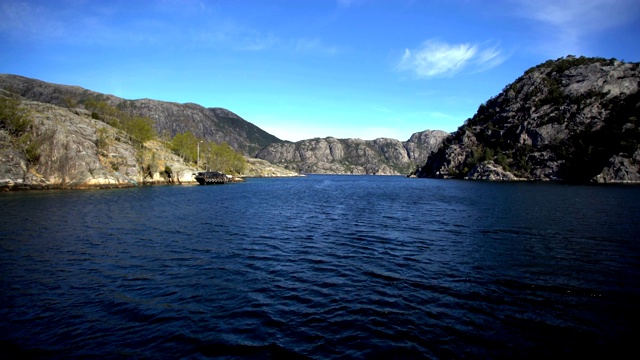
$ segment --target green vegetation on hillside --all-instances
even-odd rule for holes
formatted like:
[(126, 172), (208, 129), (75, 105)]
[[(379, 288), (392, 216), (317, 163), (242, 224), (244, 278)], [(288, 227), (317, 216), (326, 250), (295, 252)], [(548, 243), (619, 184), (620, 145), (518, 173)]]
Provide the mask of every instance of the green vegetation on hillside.
[(7, 94), (7, 96), (0, 95), (0, 128), (6, 131), (9, 135), (16, 136), (20, 136), (24, 134), (32, 123), (28, 109), (22, 106), (20, 99), (12, 94)]
[(198, 162), (199, 167), (221, 172), (235, 174), (241, 174), (246, 168), (246, 160), (243, 155), (237, 152), (226, 143), (219, 144), (198, 138), (191, 132), (177, 133), (171, 141), (171, 146), (172, 150), (186, 161), (191, 162)]
[(132, 115), (115, 107), (111, 106), (105, 101), (94, 98), (85, 99), (83, 103), (87, 110), (91, 111), (92, 118), (103, 121), (108, 124), (123, 131), (134, 141), (140, 144), (156, 138), (156, 134), (154, 128), (154, 123), (152, 119), (148, 117), (143, 117)]
[(238, 174), (243, 173), (247, 165), (246, 160), (243, 155), (234, 150), (226, 143), (219, 144), (213, 143), (208, 143), (204, 148), (204, 153), (200, 155), (203, 157), (203, 163), (208, 169), (221, 171), (225, 173)]
[(192, 132), (188, 131), (188, 132), (176, 134), (171, 141), (170, 147), (176, 154), (180, 156), (186, 161), (195, 163), (197, 158), (198, 141), (200, 141)]
[(40, 158), (40, 153), (41, 139), (35, 137), (28, 131), (33, 124), (30, 111), (22, 105), (21, 99), (15, 95), (10, 93), (5, 93), (0, 96), (0, 129), (5, 131), (9, 136), (14, 146), (22, 151), (26, 157), (28, 166), (35, 165)]
[(526, 71), (525, 74), (529, 74), (535, 71), (543, 69), (547, 70), (550, 73), (562, 73), (573, 67), (600, 63), (604, 65), (612, 65), (617, 60), (614, 58), (608, 59), (600, 57), (591, 57), (568, 55), (568, 56), (554, 60), (548, 60), (541, 64), (531, 68)]
[[(200, 167), (230, 173), (239, 174), (243, 172), (246, 166), (246, 161), (244, 157), (233, 149), (226, 143), (218, 144), (196, 137), (192, 132), (188, 131), (183, 133), (178, 133), (170, 140), (170, 148), (187, 162), (196, 163)], [(83, 102), (86, 109), (90, 111), (93, 118), (102, 121), (122, 130), (134, 141), (140, 144), (156, 138), (156, 134), (153, 128), (154, 123), (150, 118), (132, 115), (124, 111), (110, 105), (105, 101), (99, 99), (91, 98)], [(103, 133), (98, 133), (98, 140), (100, 146), (108, 142)], [(148, 174), (156, 171), (147, 164), (144, 169)]]

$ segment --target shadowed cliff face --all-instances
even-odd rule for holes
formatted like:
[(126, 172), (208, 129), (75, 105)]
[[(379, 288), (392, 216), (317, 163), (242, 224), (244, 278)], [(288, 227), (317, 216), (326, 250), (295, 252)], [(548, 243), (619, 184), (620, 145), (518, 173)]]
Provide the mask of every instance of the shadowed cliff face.
[(640, 125), (637, 121), (640, 110), (640, 75), (638, 63), (626, 63), (598, 58), (570, 57), (548, 61), (529, 70), (499, 94), (480, 106), (477, 113), (446, 140), (438, 151), (416, 174), (421, 177), (443, 177), (511, 180), (515, 179), (614, 182), (640, 182)]
[(259, 152), (257, 157), (292, 170), (307, 173), (354, 174), (377, 174), (382, 175), (407, 174), (414, 170), (417, 164), (424, 163), (432, 152), (438, 148), (443, 140), (448, 134), (442, 131), (424, 131), (413, 135), (407, 142), (400, 142), (399, 140), (382, 138), (369, 141), (358, 139), (338, 139), (330, 137), (305, 140), (294, 143), (289, 142), (272, 144)]

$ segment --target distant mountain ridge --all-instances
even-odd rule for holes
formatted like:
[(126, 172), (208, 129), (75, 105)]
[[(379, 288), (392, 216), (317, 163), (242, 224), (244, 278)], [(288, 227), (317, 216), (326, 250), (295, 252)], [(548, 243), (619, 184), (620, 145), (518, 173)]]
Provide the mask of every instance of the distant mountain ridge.
[(28, 100), (65, 107), (71, 103), (76, 104), (81, 104), (88, 99), (94, 99), (107, 102), (109, 105), (136, 115), (149, 117), (155, 121), (155, 129), (160, 136), (172, 137), (177, 133), (190, 131), (198, 137), (219, 143), (226, 142), (236, 150), (252, 157), (261, 149), (272, 143), (282, 141), (275, 136), (270, 134), (232, 112), (222, 108), (206, 108), (197, 104), (189, 103), (184, 104), (147, 99), (127, 100), (116, 96), (99, 93), (76, 86), (63, 85), (55, 84), (16, 75), (0, 74), (0, 88), (8, 89)]
[(555, 60), (550, 60), (528, 70), (499, 94), (480, 105), (476, 114), (465, 122), (458, 130), (444, 140), (443, 145), (416, 173), (419, 177), (486, 179), (495, 180), (561, 180), (583, 182), (640, 182), (640, 76), (640, 63), (627, 63), (611, 59), (568, 56)]
[[(640, 64), (623, 62), (611, 59), (568, 56), (543, 63), (528, 70), (500, 93), (479, 106), (477, 113), (451, 134), (436, 130), (415, 133), (408, 141), (381, 138), (375, 140), (320, 138), (291, 142), (283, 141), (227, 110), (220, 108), (207, 108), (191, 103), (182, 104), (145, 99), (127, 100), (111, 95), (102, 94), (74, 86), (52, 84), (15, 75), (0, 74), (0, 88), (34, 102), (52, 104), (86, 119), (86, 111), (77, 105), (89, 99), (103, 101), (120, 110), (153, 119), (160, 138), (166, 140), (177, 133), (190, 131), (198, 137), (219, 143), (226, 142), (240, 152), (298, 172), (312, 173), (361, 174), (413, 174), (419, 177), (484, 179), (495, 180), (555, 180), (609, 182), (640, 182)], [(44, 114), (61, 112), (57, 110), (43, 110)], [(84, 134), (86, 138), (95, 138), (95, 134)]]
[(282, 140), (268, 133), (225, 108), (206, 108), (194, 103), (178, 103), (146, 99), (130, 100), (85, 89), (78, 86), (60, 85), (16, 75), (0, 74), (0, 88), (6, 89), (28, 100), (64, 107), (75, 107), (82, 104), (89, 99), (105, 102), (111, 106), (128, 113), (151, 118), (154, 122), (155, 130), (162, 139), (167, 140), (176, 134), (190, 131), (198, 137), (219, 143), (226, 142), (232, 147), (250, 157), (254, 157), (284, 166), (290, 170), (308, 173), (365, 174), (407, 174), (426, 161), (430, 153), (436, 149), (447, 134), (441, 131), (424, 131), (413, 134), (410, 139), (404, 142), (394, 139), (361, 140), (357, 139), (337, 139), (333, 138), (304, 140), (294, 143)]
[(381, 138), (373, 140), (351, 139), (337, 139), (332, 137), (304, 140), (293, 143), (287, 142), (273, 143), (262, 150), (255, 156), (293, 171), (309, 173), (390, 175), (407, 174), (415, 169), (418, 164), (424, 163), (432, 152), (436, 151), (448, 133), (436, 130), (428, 130), (413, 134), (410, 139), (404, 142), (395, 139)]

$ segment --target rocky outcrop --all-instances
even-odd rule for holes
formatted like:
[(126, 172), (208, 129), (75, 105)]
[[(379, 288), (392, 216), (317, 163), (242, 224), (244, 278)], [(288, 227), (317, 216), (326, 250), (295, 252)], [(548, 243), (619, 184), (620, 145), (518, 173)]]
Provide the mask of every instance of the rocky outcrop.
[(608, 166), (604, 168), (602, 172), (595, 177), (594, 180), (599, 183), (640, 183), (640, 174), (638, 170), (638, 164), (640, 164), (640, 150), (637, 150), (632, 159), (631, 159), (620, 156), (613, 156), (609, 161)]
[(430, 154), (437, 149), (442, 141), (448, 134), (442, 131), (424, 131), (413, 135), (406, 143), (393, 139), (382, 138), (369, 141), (358, 139), (338, 139), (331, 137), (305, 140), (294, 143), (288, 142), (273, 143), (259, 152), (256, 157), (284, 167), (296, 172), (309, 173), (340, 174), (369, 174), (384, 175), (407, 174), (415, 169), (416, 165), (425, 162)]
[[(193, 182), (192, 173), (197, 170), (187, 165), (157, 141), (150, 141), (142, 147), (135, 146), (123, 136), (122, 132), (102, 122), (92, 119), (89, 114), (71, 110), (53, 105), (34, 102), (23, 102), (22, 106), (28, 107), (33, 123), (28, 134), (32, 141), (31, 158), (25, 149), (3, 130), (0, 131), (0, 188), (9, 189), (84, 188), (103, 188), (136, 186), (143, 183)], [(164, 171), (167, 166), (173, 170), (170, 179)]]
[[(568, 56), (554, 61), (548, 61), (529, 70), (495, 97), (482, 104), (475, 115), (443, 142), (443, 146), (417, 172), (418, 177), (490, 178), (493, 172), (491, 162), (516, 178), (535, 180), (554, 180), (612, 182), (637, 182), (640, 177), (640, 125), (637, 121), (640, 111), (640, 72), (638, 63), (625, 63), (613, 59), (589, 58)], [(496, 178), (510, 180), (511, 176), (505, 175)]]
[(301, 176), (299, 173), (291, 171), (279, 166), (274, 165), (265, 160), (254, 158), (247, 158), (248, 167), (247, 168), (243, 175), (247, 177), (253, 177), (257, 178), (268, 177), (296, 177)]
[(504, 170), (501, 166), (496, 164), (492, 161), (486, 161), (476, 165), (468, 174), (464, 179), (483, 180), (489, 180), (510, 181), (521, 180), (513, 175), (513, 174)]
[[(96, 112), (86, 113), (91, 108), (85, 104), (98, 102), (120, 112), (151, 119), (155, 130), (161, 140), (167, 141), (177, 134), (189, 131), (199, 138), (218, 143), (227, 142), (232, 148), (250, 158), (254, 157), (265, 160), (294, 172), (356, 174), (407, 174), (426, 161), (430, 153), (436, 149), (447, 134), (440, 131), (427, 131), (414, 134), (408, 141), (403, 142), (393, 139), (379, 139), (368, 141), (357, 139), (311, 139), (295, 143), (283, 142), (273, 135), (269, 134), (230, 111), (222, 108), (207, 108), (191, 103), (182, 104), (148, 99), (128, 100), (111, 95), (102, 94), (75, 86), (59, 85), (14, 75), (0, 74), (0, 89), (5, 89), (28, 100), (55, 105), (99, 120), (104, 114)], [(132, 166), (123, 164), (127, 169)]]
[(15, 75), (0, 74), (0, 88), (8, 90), (28, 100), (56, 105), (61, 107), (76, 108), (82, 109), (85, 102), (90, 99), (104, 102), (111, 106), (127, 112), (134, 115), (147, 117), (153, 120), (156, 132), (165, 139), (173, 137), (176, 133), (191, 132), (197, 137), (218, 143), (226, 142), (236, 150), (249, 156), (253, 156), (257, 151), (274, 142), (281, 141), (277, 138), (230, 111), (222, 108), (206, 108), (196, 104), (190, 103), (183, 104), (146, 99), (134, 100), (127, 100), (115, 96), (98, 93), (77, 86), (59, 85)]
[[(30, 139), (28, 149), (22, 139), (11, 135), (4, 129), (0, 127), (0, 190), (53, 189), (77, 189), (130, 187), (146, 184), (196, 184), (193, 175), (199, 170), (168, 149), (161, 140), (151, 140), (141, 144), (131, 142), (125, 133), (101, 121), (93, 119), (90, 113), (77, 109), (72, 109), (31, 101), (23, 101), (21, 106), (28, 109), (32, 123), (26, 136)], [(263, 160), (249, 159), (244, 177), (293, 176), (298, 174), (270, 164)]]

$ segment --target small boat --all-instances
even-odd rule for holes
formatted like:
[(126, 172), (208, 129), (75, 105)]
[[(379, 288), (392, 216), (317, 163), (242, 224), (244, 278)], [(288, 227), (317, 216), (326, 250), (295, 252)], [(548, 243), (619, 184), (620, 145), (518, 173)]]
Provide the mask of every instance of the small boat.
[(222, 184), (229, 182), (231, 177), (223, 173), (216, 171), (208, 171), (204, 172), (198, 172), (195, 176), (196, 181), (201, 185)]

